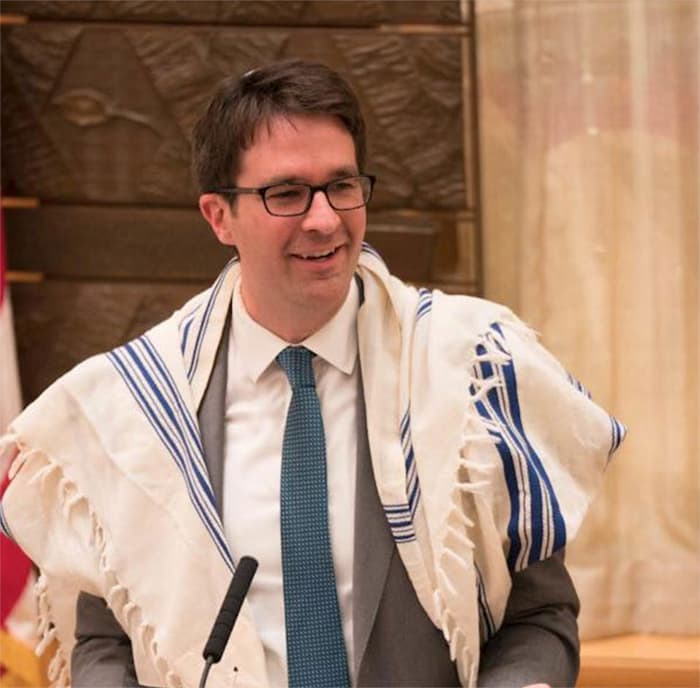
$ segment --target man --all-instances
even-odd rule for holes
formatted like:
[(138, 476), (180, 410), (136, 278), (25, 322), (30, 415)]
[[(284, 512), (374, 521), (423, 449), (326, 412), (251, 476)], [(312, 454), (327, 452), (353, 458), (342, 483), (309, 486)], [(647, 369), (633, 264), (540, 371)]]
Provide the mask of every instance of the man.
[(235, 248), (237, 254), (212, 287), (144, 336), (112, 352), (89, 360), (57, 382), (16, 420), (5, 442), (15, 461), (2, 522), (43, 570), (39, 593), (46, 636), (61, 641), (53, 665), (56, 680), (76, 686), (196, 685), (202, 666), (201, 651), (236, 561), (247, 554), (261, 563), (228, 648), (207, 685), (478, 685), (574, 684), (578, 666), (577, 598), (562, 562), (563, 546), (574, 533), (623, 428), (591, 402), (508, 309), (476, 299), (413, 290), (397, 280), (363, 239), (374, 178), (365, 172), (365, 127), (355, 96), (338, 74), (321, 65), (292, 60), (255, 70), (221, 87), (195, 129), (193, 150), (202, 212), (220, 241)]

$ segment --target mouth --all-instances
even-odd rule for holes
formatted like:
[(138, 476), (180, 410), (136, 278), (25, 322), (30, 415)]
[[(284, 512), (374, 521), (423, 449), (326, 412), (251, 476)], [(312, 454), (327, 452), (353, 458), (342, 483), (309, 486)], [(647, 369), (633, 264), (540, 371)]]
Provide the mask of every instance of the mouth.
[(294, 253), (291, 255), (295, 258), (311, 262), (320, 262), (327, 261), (334, 257), (341, 247), (340, 245), (335, 247), (321, 251), (313, 251)]

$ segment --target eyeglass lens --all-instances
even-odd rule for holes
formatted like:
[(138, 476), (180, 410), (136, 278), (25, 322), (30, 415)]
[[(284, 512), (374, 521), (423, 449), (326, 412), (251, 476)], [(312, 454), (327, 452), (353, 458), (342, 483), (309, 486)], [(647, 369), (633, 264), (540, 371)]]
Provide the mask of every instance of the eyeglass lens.
[[(299, 184), (280, 184), (268, 188), (265, 193), (264, 198), (265, 205), (270, 213), (281, 215), (292, 215), (304, 213), (310, 206), (312, 190), (309, 185)], [(343, 178), (332, 182), (326, 186), (325, 193), (330, 205), (337, 210), (349, 210), (363, 206), (368, 202), (371, 191), (371, 183), (368, 177), (359, 176)]]

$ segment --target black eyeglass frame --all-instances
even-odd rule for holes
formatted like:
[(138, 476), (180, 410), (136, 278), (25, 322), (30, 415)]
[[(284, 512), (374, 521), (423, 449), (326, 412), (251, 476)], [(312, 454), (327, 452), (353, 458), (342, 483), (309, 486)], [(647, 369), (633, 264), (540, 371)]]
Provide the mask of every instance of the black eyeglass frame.
[[(212, 192), (227, 195), (233, 195), (250, 194), (259, 195), (268, 214), (277, 217), (294, 217), (304, 215), (310, 208), (316, 192), (322, 191), (329, 205), (335, 210), (341, 212), (348, 210), (352, 210), (366, 206), (371, 200), (377, 176), (366, 174), (350, 175), (334, 179), (322, 185), (312, 185), (300, 182), (281, 182), (261, 187), (225, 187), (217, 188)], [(289, 214), (270, 212), (265, 195), (268, 190), (279, 186), (295, 186), (308, 188), (310, 192), (308, 198), (306, 206), (302, 211)], [(337, 208), (330, 199), (327, 191), (328, 187), (348, 179), (363, 179), (369, 179), (369, 192), (365, 201), (361, 204), (348, 208)]]

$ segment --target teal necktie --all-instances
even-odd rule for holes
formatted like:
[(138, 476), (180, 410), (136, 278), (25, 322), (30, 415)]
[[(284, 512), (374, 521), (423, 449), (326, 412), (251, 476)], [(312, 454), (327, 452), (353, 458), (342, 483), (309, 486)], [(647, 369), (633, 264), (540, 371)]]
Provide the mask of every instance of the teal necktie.
[(282, 453), (280, 504), (281, 535), (288, 675), (289, 688), (330, 688), (350, 685), (340, 612), (337, 595), (329, 535), (325, 440), (323, 424), (312, 366), (313, 353), (304, 347), (287, 347), (278, 355), (277, 360), (286, 373), (292, 389), (292, 397), (287, 416)]

